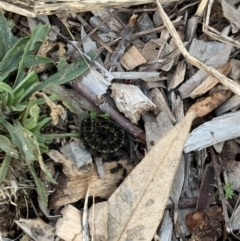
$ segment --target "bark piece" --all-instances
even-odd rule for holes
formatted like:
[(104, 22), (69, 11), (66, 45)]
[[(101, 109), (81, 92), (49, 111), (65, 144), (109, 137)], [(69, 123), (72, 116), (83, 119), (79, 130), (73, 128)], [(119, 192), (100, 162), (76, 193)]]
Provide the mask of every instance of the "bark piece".
[(161, 79), (159, 76), (159, 72), (155, 72), (155, 71), (153, 72), (111, 72), (114, 77), (114, 79), (138, 79), (140, 78), (147, 82), (150, 81), (157, 81)]
[[(211, 66), (214, 68), (219, 68), (226, 64), (228, 61), (230, 56), (231, 50), (231, 46), (224, 44), (216, 42), (209, 42), (205, 43), (205, 42), (194, 39), (191, 45), (189, 50), (189, 54), (206, 64), (206, 65)], [(205, 73), (204, 72), (200, 70), (190, 78), (185, 82), (184, 82), (178, 90), (179, 90), (182, 99), (189, 97), (192, 91), (199, 86), (202, 82), (209, 75)]]
[(119, 110), (120, 111), (124, 113), (126, 117), (130, 119), (133, 123), (137, 123), (140, 118), (142, 114), (146, 113), (148, 111), (152, 110), (156, 107), (155, 106), (149, 98), (147, 98), (137, 86), (131, 85), (122, 84), (118, 84), (114, 83), (116, 84), (112, 84), (112, 96)]
[(174, 75), (168, 87), (168, 89), (169, 91), (175, 88), (180, 84), (182, 83), (185, 77), (186, 69), (186, 61), (184, 60), (180, 61), (179, 60), (179, 64), (178, 62), (177, 67), (174, 73)]
[[(153, 29), (154, 27), (153, 23), (150, 17), (149, 18), (149, 14), (145, 12), (146, 13), (144, 13), (139, 17), (137, 21), (139, 30), (142, 31)], [(157, 34), (156, 33), (152, 33), (142, 37), (142, 38), (144, 42), (148, 42), (151, 39), (155, 39), (157, 38)]]
[(72, 141), (69, 143), (60, 148), (61, 153), (66, 157), (74, 162), (78, 168), (84, 167), (86, 165), (90, 165), (88, 164), (92, 163), (92, 157), (90, 153), (88, 152), (83, 144), (80, 140), (74, 140), (76, 141)]
[(231, 62), (232, 67), (229, 74), (229, 77), (235, 80), (239, 80), (240, 76), (240, 61), (236, 59), (231, 59), (230, 64)]
[(236, 110), (239, 108), (240, 104), (240, 96), (236, 95), (233, 96), (227, 101), (220, 106), (215, 110), (215, 113), (218, 115), (220, 115), (227, 112), (231, 110), (231, 111)]
[(127, 70), (131, 70), (138, 66), (143, 64), (147, 62), (146, 60), (141, 54), (135, 46), (131, 46), (125, 53), (122, 57), (120, 62), (123, 67)]
[[(143, 115), (144, 127), (145, 127), (146, 139), (147, 150), (149, 151), (155, 144), (159, 139), (160, 137), (160, 129), (155, 117), (151, 114), (149, 113), (145, 113), (147, 114)], [(165, 130), (164, 127), (163, 130)]]
[[(123, 27), (121, 23), (115, 18), (111, 18), (106, 24), (107, 24), (111, 31), (120, 32), (120, 31)], [(102, 10), (92, 11), (93, 15), (98, 17), (103, 20), (107, 18), (112, 14), (113, 10), (109, 9), (104, 9)]]
[[(90, 196), (98, 196), (104, 198), (108, 198), (114, 191), (117, 187), (117, 183), (122, 179), (122, 172), (118, 172), (113, 174), (111, 173), (111, 169), (117, 166), (117, 162), (108, 162), (104, 163), (105, 169), (105, 180), (99, 178), (95, 164), (93, 166), (91, 172), (85, 172), (77, 168), (73, 162), (67, 159), (61, 154), (55, 150), (50, 150), (48, 153), (49, 157), (55, 161), (63, 165), (63, 171), (64, 175), (59, 175), (57, 180), (58, 184), (55, 188), (54, 193), (50, 197), (49, 204), (50, 208), (57, 208), (70, 203), (75, 202), (79, 200), (84, 198), (89, 185), (90, 192)], [(134, 166), (128, 165), (126, 160), (122, 160), (118, 162), (121, 163), (127, 171), (129, 174)]]
[[(0, 7), (7, 11), (12, 12), (29, 17), (35, 17), (38, 15), (50, 15), (60, 13), (61, 15), (63, 11), (71, 13), (78, 12), (78, 13), (83, 12), (87, 12), (95, 10), (103, 9), (116, 8), (125, 8), (136, 5), (140, 5), (150, 3), (154, 3), (156, 0), (137, 0), (139, 1), (131, 0), (112, 1), (106, 0), (97, 0), (99, 1), (94, 0), (81, 2), (71, 1), (68, 2), (56, 1), (53, 3), (48, 0), (42, 0), (31, 2), (33, 1), (27, 1), (28, 3), (24, 0), (19, 0), (17, 4), (15, 0), (9, 0), (7, 4), (5, 1), (0, 1)], [(162, 3), (170, 1), (168, 0), (161, 0)]]
[(195, 150), (199, 150), (217, 143), (236, 138), (240, 136), (240, 128), (239, 123), (240, 115), (240, 111), (236, 111), (236, 112), (228, 114), (223, 115), (215, 118), (208, 122), (206, 122), (202, 125), (197, 128), (190, 133), (188, 138), (184, 147), (184, 152), (189, 152)]
[(155, 104), (157, 108), (156, 108), (158, 112), (159, 113), (163, 111), (167, 114), (172, 123), (175, 124), (176, 122), (176, 120), (167, 103), (163, 95), (159, 89), (157, 88), (156, 88), (152, 90), (150, 94), (150, 98), (154, 104)]
[(108, 213), (107, 202), (101, 202), (92, 206), (89, 211), (89, 224), (91, 237), (96, 241), (106, 241), (108, 240), (107, 227)]
[(213, 167), (208, 164), (207, 164), (205, 168), (202, 180), (198, 197), (196, 211), (203, 211), (209, 208), (212, 200), (214, 189), (215, 180), (214, 177), (214, 171)]
[(227, 178), (228, 182), (232, 182), (234, 184), (231, 187), (231, 189), (236, 190), (234, 191), (240, 192), (240, 163), (238, 161), (232, 160), (228, 160), (224, 162), (225, 170), (226, 168)]
[(224, 0), (222, 1), (221, 1), (223, 12), (224, 17), (227, 19), (239, 29), (240, 27), (240, 13), (239, 8), (237, 9), (228, 3), (228, 2)]
[(82, 241), (82, 213), (76, 208), (71, 205), (67, 205), (61, 210), (61, 214), (64, 216), (61, 218), (59, 218), (56, 224), (56, 235), (65, 241)]
[(231, 222), (231, 226), (233, 231), (238, 230), (240, 229), (240, 206), (238, 206), (234, 211), (232, 214), (230, 221)]
[[(219, 83), (218, 79), (212, 76), (208, 76), (198, 87), (194, 89), (194, 90), (190, 95), (190, 97), (194, 99), (195, 98), (204, 94), (208, 91), (210, 90)], [(226, 76), (230, 71), (231, 69), (231, 63), (228, 63), (223, 66), (217, 69), (220, 73)]]

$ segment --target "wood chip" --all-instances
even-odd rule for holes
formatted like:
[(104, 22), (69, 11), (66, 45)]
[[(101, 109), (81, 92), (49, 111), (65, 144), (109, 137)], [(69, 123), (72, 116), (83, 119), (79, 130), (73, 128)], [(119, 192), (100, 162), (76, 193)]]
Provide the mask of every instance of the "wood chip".
[[(208, 76), (198, 87), (194, 89), (194, 90), (190, 95), (190, 97), (194, 99), (195, 98), (204, 94), (208, 91), (210, 90), (219, 83), (218, 79), (212, 76)], [(226, 76), (230, 71), (231, 69), (231, 63), (228, 63), (226, 64), (220, 68), (217, 69), (220, 73)]]
[(235, 110), (239, 108), (240, 104), (240, 96), (235, 95), (233, 96), (228, 100), (216, 109), (215, 112), (218, 115), (220, 115), (227, 112), (231, 110)]
[(147, 62), (146, 60), (141, 54), (135, 46), (131, 46), (125, 53), (122, 57), (120, 61), (121, 65), (127, 70), (131, 70), (138, 66), (143, 64)]
[(200, 150), (204, 148), (212, 145), (216, 143), (221, 142), (239, 137), (240, 135), (240, 128), (239, 123), (240, 115), (240, 111), (236, 111), (236, 112), (228, 114), (223, 115), (213, 119), (211, 120), (212, 121), (206, 122), (197, 128), (192, 131), (189, 136), (184, 147), (184, 152), (189, 152), (195, 150)]
[(114, 83), (116, 84), (112, 84), (112, 96), (119, 110), (120, 111), (124, 113), (126, 117), (130, 119), (133, 123), (137, 123), (139, 120), (142, 114), (146, 113), (148, 111), (152, 110), (156, 107), (155, 106), (149, 98), (143, 94), (143, 93), (138, 87), (133, 85), (120, 84)]
[(108, 213), (107, 202), (101, 202), (92, 206), (89, 211), (89, 224), (92, 240), (99, 241), (106, 241), (108, 240), (107, 227)]
[[(63, 171), (64, 175), (59, 175), (57, 180), (58, 184), (55, 188), (55, 192), (50, 196), (49, 206), (52, 208), (58, 208), (65, 205), (79, 200), (84, 198), (89, 185), (90, 192), (90, 196), (98, 196), (104, 198), (108, 198), (114, 191), (117, 187), (117, 183), (122, 179), (122, 171), (112, 174), (111, 169), (117, 166), (116, 162), (104, 162), (105, 170), (105, 179), (100, 179), (95, 165), (93, 165), (91, 173), (87, 173), (83, 171), (78, 169), (73, 162), (65, 158), (62, 154), (55, 150), (50, 150), (48, 153), (49, 157), (55, 161), (63, 165)], [(129, 174), (133, 168), (133, 165), (128, 165), (126, 160), (120, 160), (119, 163), (121, 163), (127, 171)]]
[(65, 241), (82, 241), (82, 213), (76, 208), (71, 205), (67, 205), (62, 209), (61, 214), (64, 216), (61, 218), (59, 218), (56, 224), (56, 235)]
[(174, 73), (174, 75), (168, 87), (168, 89), (169, 91), (175, 88), (183, 82), (185, 77), (186, 69), (186, 61), (184, 60), (180, 61), (179, 60), (179, 64), (178, 62), (177, 67)]

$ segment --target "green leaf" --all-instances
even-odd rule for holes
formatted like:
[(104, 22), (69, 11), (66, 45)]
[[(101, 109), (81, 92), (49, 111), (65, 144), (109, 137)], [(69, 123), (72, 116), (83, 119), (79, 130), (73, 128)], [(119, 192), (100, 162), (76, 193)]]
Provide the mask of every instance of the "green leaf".
[(20, 158), (26, 162), (27, 163), (29, 163), (35, 160), (36, 160), (34, 153), (33, 155), (33, 149), (32, 151), (29, 147), (30, 142), (31, 143), (33, 138), (33, 134), (31, 133), (26, 133), (23, 128), (21, 128), (20, 124), (18, 121), (14, 120), (15, 123), (17, 123), (17, 127), (11, 124), (4, 119), (2, 118), (0, 118), (0, 123), (5, 126), (5, 127), (8, 131), (11, 137), (11, 140), (14, 145), (18, 147), (20, 154)]
[(50, 118), (46, 118), (36, 124), (35, 126), (28, 130), (35, 134), (39, 133), (41, 128), (51, 121), (53, 119)]
[(228, 182), (223, 186), (225, 193), (225, 198), (227, 199), (231, 199), (234, 193), (232, 188), (233, 184), (233, 182)]
[(4, 56), (13, 45), (17, 42), (18, 38), (14, 36), (12, 32), (12, 28), (14, 27), (14, 22), (11, 20), (6, 20), (3, 15), (4, 14), (0, 13), (0, 60), (2, 60)]
[(5, 179), (8, 169), (9, 166), (12, 159), (12, 157), (8, 155), (5, 155), (5, 157), (1, 165), (0, 170), (0, 183), (2, 183)]
[(18, 159), (19, 157), (18, 151), (11, 141), (6, 137), (2, 135), (0, 135), (0, 150), (4, 151), (7, 155), (12, 157)]
[(15, 106), (11, 106), (10, 109), (11, 111), (16, 112), (21, 112), (28, 106), (23, 104), (19, 104)]
[(50, 173), (44, 163), (42, 159), (41, 153), (39, 147), (37, 139), (35, 135), (21, 126), (20, 122), (17, 120), (13, 120), (14, 126), (19, 136), (19, 140), (20, 139), (25, 141), (21, 144), (25, 143), (24, 144), (24, 150), (21, 150), (21, 152), (24, 152), (24, 156), (28, 156), (26, 155), (33, 157), (29, 160), (30, 159), (26, 159), (26, 162), (37, 160), (42, 170), (46, 175), (48, 177), (49, 181), (55, 184), (56, 184), (56, 182), (52, 177)]
[[(3, 94), (5, 93), (7, 97), (7, 99), (5, 101), (5, 105), (6, 105), (11, 106), (13, 103), (14, 96), (12, 88), (10, 86), (3, 82), (0, 82), (0, 98), (1, 96), (0, 100), (1, 98), (2, 100), (1, 93)], [(6, 109), (6, 106), (5, 107), (4, 109)]]
[(41, 45), (44, 41), (48, 33), (49, 33), (50, 27), (47, 25), (38, 24), (33, 30), (30, 38), (28, 42), (25, 46), (23, 55), (19, 63), (18, 71), (17, 76), (15, 81), (14, 86), (16, 86), (22, 81), (26, 74), (26, 72), (23, 67), (25, 60), (26, 58), (27, 60), (28, 55), (31, 54), (37, 50)]
[(37, 192), (41, 201), (45, 208), (46, 206), (47, 208), (48, 198), (46, 187), (37, 176), (35, 169), (34, 169), (32, 164), (28, 164), (28, 168), (34, 180), (37, 190)]
[(0, 81), (2, 81), (6, 79), (9, 75), (11, 73), (16, 70), (17, 70), (18, 66), (23, 54), (25, 45), (26, 45), (30, 38), (31, 37), (24, 37), (26, 38), (21, 38), (6, 54), (0, 63)]
[(51, 59), (46, 57), (34, 55), (28, 55), (27, 58), (25, 58), (23, 65), (24, 68), (28, 68), (36, 65), (43, 64), (48, 64), (53, 63), (55, 62)]
[(68, 65), (67, 67), (63, 69), (59, 69), (59, 71), (47, 79), (37, 87), (37, 90), (41, 90), (49, 86), (58, 84), (62, 84), (72, 80), (77, 77), (83, 74), (89, 68), (89, 64), (87, 63), (85, 59), (81, 58), (79, 60), (73, 63)]
[(14, 99), (14, 103), (15, 105), (20, 103), (20, 102), (25, 100), (29, 97), (35, 92), (36, 88), (39, 84), (39, 79), (37, 74), (33, 72), (32, 72), (26, 76), (14, 89), (13, 92), (15, 97)]
[(23, 127), (27, 129), (28, 130), (30, 130), (36, 126), (38, 122), (40, 112), (40, 108), (35, 104), (33, 105), (29, 108), (27, 109), (28, 113), (27, 113), (29, 116), (29, 118), (27, 118), (23, 121), (22, 122)]

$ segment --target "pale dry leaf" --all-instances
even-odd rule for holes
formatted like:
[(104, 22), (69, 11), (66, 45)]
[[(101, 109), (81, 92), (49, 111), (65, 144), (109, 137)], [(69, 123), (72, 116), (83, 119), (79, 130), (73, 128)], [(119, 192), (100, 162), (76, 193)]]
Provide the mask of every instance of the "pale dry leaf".
[(218, 92), (191, 107), (184, 118), (174, 127), (163, 136), (136, 167), (127, 177), (124, 181), (108, 200), (109, 213), (108, 218), (108, 229), (109, 241), (142, 240), (151, 241), (161, 220), (167, 201), (169, 197), (176, 171), (178, 167), (184, 144), (189, 132), (193, 120), (197, 117), (204, 116), (215, 108), (230, 96), (223, 92)]

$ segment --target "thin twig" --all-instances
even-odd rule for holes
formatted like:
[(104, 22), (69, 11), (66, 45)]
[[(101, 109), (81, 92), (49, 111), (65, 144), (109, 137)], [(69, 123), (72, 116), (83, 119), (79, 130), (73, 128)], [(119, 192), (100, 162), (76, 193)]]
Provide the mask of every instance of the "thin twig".
[(110, 15), (105, 19), (97, 26), (93, 29), (79, 42), (79, 45), (80, 47), (82, 43), (95, 32), (97, 31), (99, 27), (100, 27), (112, 18), (121, 11), (117, 10), (117, 11)]
[(221, 172), (221, 168), (219, 164), (217, 162), (217, 158), (214, 152), (213, 147), (210, 147), (210, 152), (212, 163), (213, 161), (213, 166), (215, 174), (215, 178), (217, 182), (217, 185), (219, 193), (219, 197), (222, 203), (223, 214), (225, 222), (226, 230), (228, 233), (232, 231), (231, 226), (228, 214), (227, 207), (227, 201), (224, 194), (222, 183), (220, 177)]
[(93, 104), (98, 107), (102, 112), (107, 113), (109, 114), (111, 118), (117, 122), (128, 132), (136, 138), (145, 143), (145, 134), (143, 130), (136, 126), (130, 121), (113, 108), (111, 105), (106, 102), (102, 96), (98, 96), (89, 90), (88, 90), (86, 86), (81, 83), (81, 81), (75, 80), (70, 82), (72, 83), (71, 84), (75, 90), (88, 100)]

